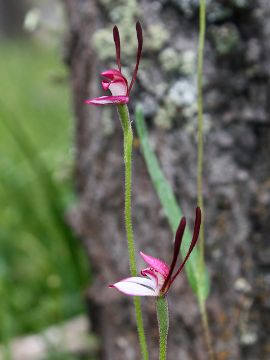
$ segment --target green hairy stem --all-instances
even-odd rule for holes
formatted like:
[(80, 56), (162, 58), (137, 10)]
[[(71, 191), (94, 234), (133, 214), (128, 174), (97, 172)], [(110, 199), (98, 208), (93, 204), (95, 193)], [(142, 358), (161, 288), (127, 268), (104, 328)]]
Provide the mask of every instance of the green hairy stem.
[[(131, 276), (137, 276), (137, 269), (135, 253), (135, 244), (133, 234), (132, 221), (131, 206), (132, 184), (132, 156), (133, 134), (131, 123), (129, 115), (129, 111), (127, 105), (117, 105), (120, 121), (123, 129), (124, 139), (124, 152), (125, 174), (125, 224), (127, 239), (130, 269)], [(142, 356), (143, 360), (149, 360), (149, 356), (147, 346), (144, 329), (142, 312), (141, 307), (141, 302), (139, 297), (134, 297), (134, 304), (136, 317), (137, 327), (141, 351)]]
[(161, 296), (156, 298), (156, 307), (157, 315), (159, 330), (159, 360), (166, 360), (167, 352), (167, 339), (169, 327), (169, 316), (168, 305), (167, 300), (165, 296)]
[[(197, 177), (197, 192), (198, 204), (202, 211), (202, 220), (200, 232), (199, 250), (200, 260), (200, 273), (203, 273), (205, 269), (204, 238), (204, 211), (203, 188), (203, 169), (204, 147), (203, 140), (204, 142), (203, 123), (204, 125), (203, 110), (203, 72), (204, 50), (205, 39), (206, 19), (206, 7), (205, 0), (200, 0), (199, 40), (198, 51), (197, 81), (198, 101), (198, 144)], [(199, 304), (200, 306), (200, 311), (203, 325), (204, 335), (208, 350), (210, 360), (214, 360), (214, 354), (212, 346), (211, 337), (209, 326), (208, 317), (206, 308), (205, 299), (200, 298)]]
[(200, 0), (200, 30), (199, 35), (198, 58), (197, 75), (198, 107), (198, 133), (197, 174), (197, 197), (198, 205), (201, 209), (202, 213), (202, 219), (200, 233), (199, 252), (200, 250), (200, 267), (203, 269), (205, 265), (204, 254), (204, 212), (203, 189), (203, 160), (204, 152), (203, 139), (204, 141), (203, 126), (204, 121), (203, 116), (203, 58), (204, 54), (205, 32), (205, 0)]

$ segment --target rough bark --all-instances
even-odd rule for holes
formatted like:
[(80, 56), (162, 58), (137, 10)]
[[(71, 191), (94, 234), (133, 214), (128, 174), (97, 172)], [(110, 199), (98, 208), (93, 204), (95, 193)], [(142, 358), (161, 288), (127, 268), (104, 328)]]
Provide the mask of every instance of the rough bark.
[[(131, 109), (139, 99), (144, 107), (153, 144), (159, 156), (163, 168), (177, 195), (185, 214), (192, 220), (196, 203), (196, 116), (193, 60), (197, 45), (198, 1), (138, 1), (138, 14), (134, 9), (135, 1), (65, 0), (70, 22), (70, 31), (66, 47), (66, 60), (70, 67), (76, 129), (75, 138), (78, 205), (71, 215), (72, 224), (84, 243), (93, 271), (94, 279), (88, 293), (91, 317), (96, 331), (101, 338), (102, 350), (101, 358), (108, 360), (139, 359), (138, 347), (131, 300), (109, 289), (106, 285), (126, 276), (128, 271), (128, 262), (123, 219), (123, 185), (122, 135), (115, 109), (96, 108), (83, 105), (84, 99), (101, 94), (99, 72), (110, 64), (114, 54), (103, 62), (99, 60), (100, 54), (93, 44), (94, 34), (101, 28), (110, 26), (115, 22), (123, 23), (123, 18), (117, 19), (117, 11), (126, 5), (142, 23), (145, 30), (145, 45), (142, 64), (135, 90), (132, 94)], [(269, 218), (270, 202), (269, 153), (270, 149), (269, 86), (270, 63), (269, 34), (270, 4), (268, 0), (246, 1), (209, 1), (205, 71), (205, 160), (204, 177), (206, 232), (206, 254), (212, 282), (212, 289), (208, 304), (213, 341), (217, 359), (269, 360), (270, 349), (267, 336), (270, 330), (270, 277)], [(134, 147), (133, 206), (134, 228), (138, 248), (169, 261), (172, 235), (148, 175), (136, 141)], [(171, 316), (168, 359), (207, 359), (196, 302), (183, 275), (176, 283), (169, 296)], [(146, 298), (143, 302), (151, 359), (157, 359), (157, 331), (153, 301)], [(125, 65), (132, 69), (135, 59), (127, 50)], [(133, 24), (129, 23), (129, 31), (134, 34)]]

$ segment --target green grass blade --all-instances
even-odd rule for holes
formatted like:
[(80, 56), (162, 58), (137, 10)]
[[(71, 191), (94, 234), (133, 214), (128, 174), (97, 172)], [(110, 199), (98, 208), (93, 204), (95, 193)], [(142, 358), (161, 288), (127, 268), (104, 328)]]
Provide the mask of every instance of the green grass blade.
[[(58, 189), (53, 180), (45, 162), (43, 161), (41, 157), (37, 157), (38, 152), (35, 145), (26, 132), (22, 124), (18, 119), (15, 113), (0, 99), (1, 110), (0, 115), (2, 111), (7, 114), (10, 121), (6, 121), (6, 116), (1, 116), (1, 119), (3, 124), (14, 140), (19, 150), (27, 161), (34, 174), (35, 174), (40, 184), (42, 189), (52, 216), (53, 221), (65, 240), (66, 245), (72, 262), (73, 262), (74, 270), (77, 274), (77, 280), (82, 285), (86, 284), (87, 280), (86, 275), (85, 266), (82, 262), (81, 250), (78, 246), (78, 243), (71, 230), (67, 225), (64, 218), (65, 209)], [(16, 125), (14, 121), (16, 118)]]
[[(175, 233), (180, 219), (183, 215), (181, 209), (176, 200), (175, 196), (169, 183), (166, 179), (155, 154), (152, 149), (148, 140), (148, 136), (142, 109), (139, 105), (136, 109), (136, 128), (140, 139), (142, 152), (152, 181), (173, 232)], [(205, 268), (201, 272), (199, 254), (196, 246), (185, 266), (185, 268), (189, 283), (194, 292), (200, 301), (204, 301), (208, 296), (210, 288), (209, 276)], [(192, 237), (191, 230), (187, 226), (184, 236), (181, 251), (183, 256), (187, 253)]]

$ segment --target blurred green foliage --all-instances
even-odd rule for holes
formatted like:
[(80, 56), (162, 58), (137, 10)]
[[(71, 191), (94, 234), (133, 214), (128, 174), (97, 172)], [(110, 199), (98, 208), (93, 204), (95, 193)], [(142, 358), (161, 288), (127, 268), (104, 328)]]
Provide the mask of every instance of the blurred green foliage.
[(73, 158), (71, 145), (73, 132), (66, 70), (56, 52), (41, 45), (26, 42), (8, 43), (0, 43), (0, 79), (1, 83), (0, 104), (0, 284), (0, 341), (5, 342), (11, 337), (30, 332), (37, 332), (47, 326), (79, 313), (83, 310), (82, 292), (89, 281), (89, 272), (84, 255), (79, 243), (66, 224), (64, 216), (68, 208), (74, 201), (72, 185), (72, 166)]

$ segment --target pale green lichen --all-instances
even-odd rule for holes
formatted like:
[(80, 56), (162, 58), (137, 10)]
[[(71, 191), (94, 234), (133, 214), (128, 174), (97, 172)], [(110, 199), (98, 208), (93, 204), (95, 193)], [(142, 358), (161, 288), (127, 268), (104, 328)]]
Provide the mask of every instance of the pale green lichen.
[(110, 29), (104, 28), (106, 29), (101, 29), (95, 32), (92, 39), (94, 46), (98, 53), (100, 59), (104, 61), (113, 57), (115, 50), (114, 44), (112, 40), (112, 30)]
[[(137, 39), (135, 29), (135, 22), (139, 15), (139, 10), (136, 0), (117, 0), (119, 1), (102, 0), (103, 5), (109, 10), (109, 16), (112, 24), (117, 24), (120, 32), (121, 42), (126, 46), (122, 46), (121, 50), (123, 59), (130, 57), (134, 57), (134, 52), (136, 55), (137, 43)], [(112, 36), (112, 25), (105, 28), (96, 31), (93, 37), (93, 42), (96, 49), (101, 60), (105, 61), (114, 58), (115, 51), (114, 44)]]
[(232, 0), (232, 4), (239, 8), (244, 8), (248, 7), (251, 3), (251, 1), (249, 0)]
[(171, 48), (166, 48), (166, 49), (162, 51), (159, 57), (159, 60), (161, 64), (162, 69), (167, 72), (178, 72), (184, 75), (188, 76), (194, 74), (196, 70), (196, 54), (195, 52), (191, 50), (187, 50), (182, 52), (177, 52), (175, 49)]
[(168, 40), (170, 36), (170, 34), (166, 28), (161, 24), (154, 24), (149, 26), (147, 30), (147, 34), (145, 38), (145, 46), (147, 49), (156, 51), (161, 49)]
[(161, 52), (159, 56), (159, 60), (161, 64), (162, 69), (168, 72), (179, 70), (179, 69), (181, 65), (181, 60), (178, 53), (175, 49), (171, 48), (166, 48)]
[(174, 104), (170, 104), (167, 100), (162, 108), (161, 105), (158, 109), (158, 111), (154, 119), (154, 122), (157, 127), (167, 130), (171, 128), (172, 126), (173, 119), (175, 116), (176, 111), (175, 106)]
[[(116, 23), (120, 31), (121, 43), (125, 45), (121, 47), (123, 62), (130, 62), (130, 59), (134, 59), (136, 55), (137, 45), (137, 38), (135, 28), (135, 23), (138, 18), (140, 18), (140, 9), (136, 0), (119, 0), (115, 1), (109, 0), (102, 0), (102, 4), (108, 11), (109, 17), (111, 21), (111, 25), (105, 28), (96, 31), (93, 36), (92, 41), (101, 61), (108, 61), (114, 58), (115, 51), (112, 36), (112, 25)], [(164, 25), (160, 24), (154, 24), (143, 30), (145, 33), (144, 49), (147, 49), (151, 51), (157, 51), (161, 49), (168, 40), (170, 35)]]
[(185, 75), (192, 75), (195, 73), (196, 69), (196, 55), (195, 51), (191, 50), (186, 50), (180, 54), (180, 72)]
[[(187, 17), (192, 17), (198, 9), (200, 4), (200, 0), (171, 0), (173, 4), (179, 8), (185, 15)], [(206, 2), (207, 8), (212, 2), (213, 4), (214, 0), (206, 0)]]
[(192, 78), (185, 78), (177, 80), (171, 87), (164, 101), (163, 106), (159, 108), (154, 120), (156, 125), (164, 129), (170, 129), (172, 125), (174, 119), (182, 118), (188, 120), (188, 123), (194, 123), (197, 118), (197, 103), (196, 98), (197, 91), (195, 78), (191, 77)]
[(174, 104), (183, 108), (188, 107), (195, 103), (196, 103), (197, 95), (197, 90), (195, 78), (186, 79), (184, 78), (177, 81), (172, 85), (168, 94), (168, 99)]
[(114, 6), (112, 8), (109, 14), (111, 21), (114, 22), (121, 23), (125, 29), (126, 30), (130, 30), (134, 21), (139, 15), (139, 8), (136, 0), (119, 0), (117, 1), (113, 1)]
[(235, 49), (240, 40), (240, 36), (238, 30), (233, 24), (229, 23), (219, 27), (212, 27), (211, 31), (213, 40), (214, 41), (214, 45), (217, 51), (220, 55), (224, 55), (228, 54)]
[(227, 7), (222, 4), (218, 3), (213, 3), (213, 4), (209, 9), (207, 16), (207, 18), (211, 23), (223, 21), (229, 18), (233, 15), (233, 11), (232, 9)]
[(114, 6), (115, 3), (118, 3), (118, 1), (110, 0), (100, 0), (100, 2), (107, 10), (111, 10)]
[(172, 0), (173, 3), (188, 17), (192, 16), (194, 12), (194, 10), (198, 8), (199, 6), (199, 0)]
[[(196, 133), (197, 129), (197, 111), (194, 111), (193, 116), (190, 116), (184, 126), (184, 128), (185, 132), (191, 135)], [(212, 128), (212, 120), (209, 114), (205, 113), (204, 116), (203, 132), (206, 136), (209, 133)]]
[(155, 93), (157, 97), (161, 98), (166, 92), (168, 88), (169, 84), (165, 83), (166, 82), (160, 82), (162, 83), (155, 84)]

